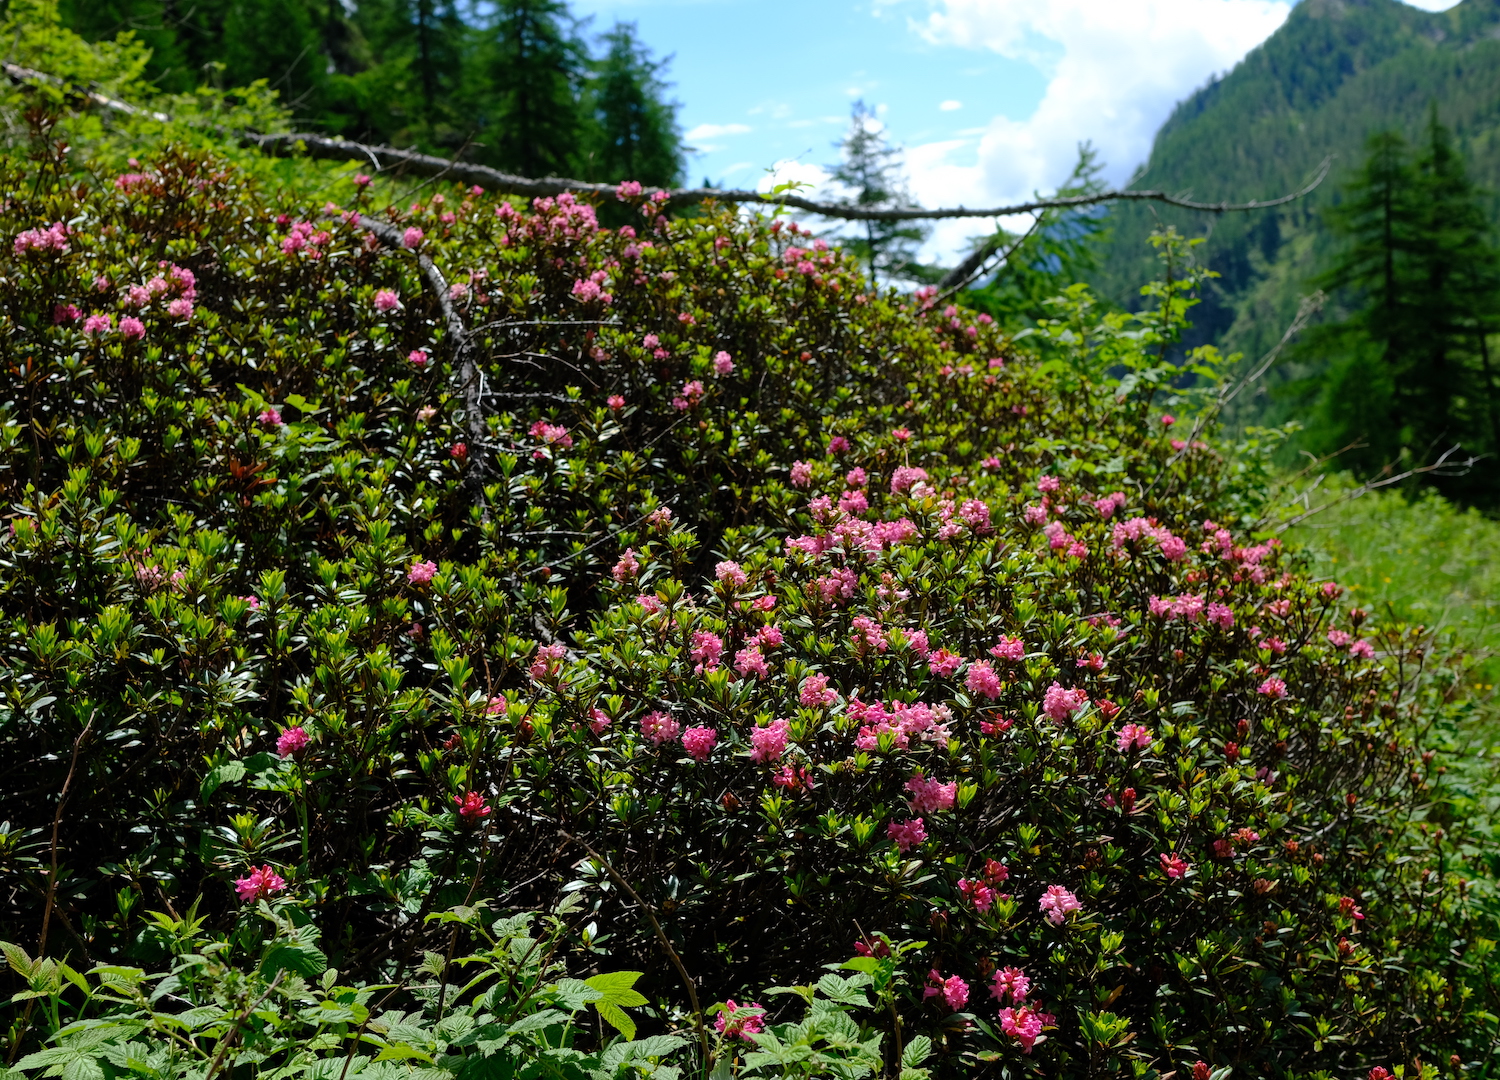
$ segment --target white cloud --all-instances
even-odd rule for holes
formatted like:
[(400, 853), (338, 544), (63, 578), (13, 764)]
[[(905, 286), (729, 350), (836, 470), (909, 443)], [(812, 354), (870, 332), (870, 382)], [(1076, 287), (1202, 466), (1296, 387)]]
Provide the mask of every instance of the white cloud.
[(939, 109), (946, 112), (958, 110), (963, 107), (963, 102), (956, 100), (945, 100), (939, 104)]
[[(1089, 139), (1100, 152), (1111, 183), (1124, 183), (1149, 153), (1152, 136), (1177, 102), (1217, 73), (1224, 72), (1284, 23), (1292, 4), (1286, 0), (986, 0), (925, 0), (928, 11), (912, 27), (933, 43), (987, 51), (1038, 65), (1050, 78), (1042, 99), (1030, 117), (994, 116), (977, 141), (944, 142), (908, 148), (912, 191), (924, 205), (991, 205), (1024, 199), (1035, 190), (1049, 191), (1066, 178), (1077, 157), (1077, 143)], [(956, 223), (937, 230), (929, 250), (950, 258), (962, 237), (983, 227)]]
[(750, 126), (738, 123), (722, 124), (703, 123), (696, 126), (685, 134), (684, 138), (691, 142), (722, 137), (728, 135), (746, 134), (753, 130)]

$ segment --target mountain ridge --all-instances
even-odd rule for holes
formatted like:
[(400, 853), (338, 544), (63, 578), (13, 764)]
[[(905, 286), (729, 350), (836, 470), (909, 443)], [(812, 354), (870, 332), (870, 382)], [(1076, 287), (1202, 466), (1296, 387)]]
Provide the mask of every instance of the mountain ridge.
[[(1364, 159), (1364, 142), (1373, 132), (1390, 128), (1417, 142), (1434, 103), (1469, 165), (1471, 178), (1487, 190), (1491, 217), (1500, 213), (1500, 39), (1500, 0), (1465, 0), (1444, 12), (1428, 12), (1391, 0), (1302, 0), (1279, 29), (1230, 71), (1181, 101), (1154, 138), (1151, 155), (1132, 180), (1136, 186), (1167, 186), (1205, 200), (1267, 198), (1298, 187), (1330, 154), (1335, 162), (1328, 180), (1308, 198), (1276, 210), (1211, 218), (1169, 208), (1118, 206), (1110, 216), (1113, 237), (1091, 282), (1105, 298), (1130, 308), (1141, 302), (1124, 283), (1146, 280), (1152, 255), (1144, 240), (1158, 220), (1191, 235), (1207, 235), (1199, 257), (1221, 276), (1204, 295), (1188, 345), (1208, 343), (1258, 356), (1278, 340), (1334, 242), (1322, 213), (1337, 202), (1342, 184)], [(1274, 402), (1263, 396), (1251, 410), (1259, 417), (1279, 419)]]

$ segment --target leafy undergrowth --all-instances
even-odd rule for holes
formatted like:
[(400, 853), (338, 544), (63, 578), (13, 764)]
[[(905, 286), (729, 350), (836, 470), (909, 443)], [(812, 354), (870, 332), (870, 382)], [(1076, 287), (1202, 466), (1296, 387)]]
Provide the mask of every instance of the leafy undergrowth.
[(1493, 944), (1468, 871), (1475, 833), (1425, 737), (1458, 722), (1457, 670), (1403, 625), (1380, 621), (1263, 534), (1265, 459), (1187, 432), (1200, 403), (1164, 359), (1192, 301), (1178, 237), (1157, 238), (1169, 271), (1142, 317), (1102, 314), (1075, 288), (1019, 344), (971, 312), (872, 289), (852, 264), (783, 220), (714, 211), (681, 221), (622, 185), (634, 227), (602, 229), (592, 207), (567, 198), (523, 204), (439, 185), (396, 202), (367, 177), (343, 182), (333, 205), (265, 187), (221, 157), (177, 147), (114, 172), (59, 144), (49, 119), (35, 116), (33, 145), (0, 166), (5, 373), (0, 412), (0, 613), (3, 920), (13, 985), (4, 1048), (22, 1075), (482, 1077), (1063, 1075), (1336, 1076), (1490, 1055), (1495, 1039)]

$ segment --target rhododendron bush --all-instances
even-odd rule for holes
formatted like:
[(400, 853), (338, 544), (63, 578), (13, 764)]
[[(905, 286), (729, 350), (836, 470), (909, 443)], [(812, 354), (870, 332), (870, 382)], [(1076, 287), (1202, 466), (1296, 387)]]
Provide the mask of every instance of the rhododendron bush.
[[(435, 185), (388, 206), (386, 181), (338, 173), (316, 200), (261, 190), (222, 160), (171, 152), (110, 176), (48, 143), (3, 174), (5, 391), (0, 420), (4, 809), (0, 899), (13, 968), (63, 1010), (9, 1006), (11, 1058), (109, 999), (136, 1018), (96, 1039), (148, 1044), (160, 1016), (115, 985), (180, 963), (183, 1009), (221, 995), (220, 1060), (253, 1071), (330, 1059), (444, 1075), (523, 1052), (548, 1076), (703, 1067), (781, 1074), (1210, 1075), (1340, 1075), (1484, 1052), (1493, 1033), (1485, 942), (1464, 882), (1464, 830), (1418, 737), (1443, 713), (1443, 682), (1421, 637), (1377, 624), (1258, 528), (1258, 457), (1217, 443), (1199, 397), (1163, 359), (1196, 279), (1179, 266), (1140, 319), (1101, 313), (1075, 288), (1023, 339), (933, 297), (877, 293), (842, 256), (774, 214), (749, 220), (713, 208), (679, 219), (627, 186), (634, 227), (600, 229), (592, 206), (564, 197), (526, 203)], [(114, 998), (46, 974), (30, 954), (110, 968)], [(275, 1042), (277, 1025), (320, 1009), (320, 1035)], [(466, 986), (465, 963), (502, 973), (482, 996)], [(556, 912), (552, 936), (526, 937), (535, 912)]]

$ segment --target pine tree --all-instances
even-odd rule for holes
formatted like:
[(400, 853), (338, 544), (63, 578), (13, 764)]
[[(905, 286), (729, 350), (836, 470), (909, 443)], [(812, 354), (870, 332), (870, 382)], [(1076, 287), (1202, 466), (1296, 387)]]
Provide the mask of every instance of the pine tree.
[(666, 100), (667, 87), (660, 77), (668, 62), (653, 60), (648, 49), (638, 41), (635, 24), (619, 23), (603, 37), (604, 56), (593, 64), (587, 92), (587, 109), (592, 128), (586, 178), (609, 181), (633, 179), (652, 186), (673, 186), (680, 180), (683, 164), (681, 135), (676, 122), (676, 106)]
[(566, 4), (560, 0), (497, 0), (489, 29), (483, 78), (475, 99), (482, 138), (487, 145), (481, 156), (489, 163), (524, 176), (570, 175), (582, 157), (580, 144), (586, 132), (579, 95), (586, 76), (587, 54)]
[[(831, 169), (831, 179), (851, 193), (835, 199), (839, 204), (867, 209), (891, 209), (915, 207), (906, 189), (901, 149), (888, 145), (883, 125), (861, 99), (852, 106), (850, 127), (844, 139), (835, 145), (841, 150), (841, 161)], [(842, 246), (865, 264), (872, 280), (917, 276), (916, 251), (930, 233), (930, 226), (914, 222), (867, 221), (857, 222), (857, 233), (843, 237)]]

